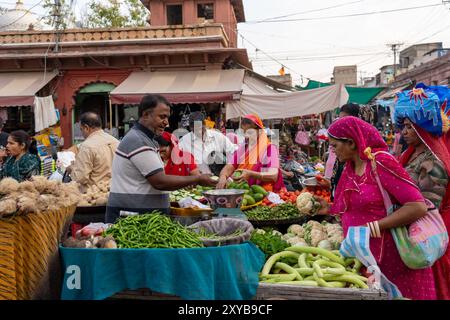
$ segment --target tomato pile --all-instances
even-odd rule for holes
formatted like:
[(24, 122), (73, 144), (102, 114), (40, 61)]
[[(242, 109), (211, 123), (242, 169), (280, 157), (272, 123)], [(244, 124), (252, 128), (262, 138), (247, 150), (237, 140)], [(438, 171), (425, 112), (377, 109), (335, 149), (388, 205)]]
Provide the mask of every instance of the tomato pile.
[(295, 204), (298, 196), (301, 193), (298, 190), (294, 192), (295, 191), (290, 192), (289, 190), (288, 192), (286, 188), (281, 189), (279, 193), (280, 198), (286, 202)]
[[(299, 191), (291, 192), (286, 189), (287, 188), (282, 188), (277, 194), (279, 195), (281, 199), (288, 203), (296, 204), (296, 201), (298, 196), (301, 192)], [(272, 206), (273, 204), (266, 198), (265, 198), (262, 203), (262, 205), (268, 206)]]

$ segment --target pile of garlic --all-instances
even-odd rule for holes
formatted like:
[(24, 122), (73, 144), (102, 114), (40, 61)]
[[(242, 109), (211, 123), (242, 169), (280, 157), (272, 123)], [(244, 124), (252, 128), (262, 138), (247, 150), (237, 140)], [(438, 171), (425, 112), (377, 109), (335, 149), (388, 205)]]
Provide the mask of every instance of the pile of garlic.
[(14, 179), (10, 178), (5, 178), (0, 181), (0, 217), (16, 214), (24, 214), (58, 210), (65, 207), (75, 205), (80, 201), (81, 197), (78, 184), (74, 182), (65, 184), (54, 180), (49, 180), (42, 176), (33, 176), (30, 181), (25, 181), (20, 183)]
[(109, 195), (109, 191), (110, 186), (109, 181), (101, 181), (98, 185), (94, 185), (87, 188), (86, 192), (81, 195), (81, 200), (78, 204), (78, 206), (86, 207), (87, 206), (102, 206), (106, 205), (108, 200)]

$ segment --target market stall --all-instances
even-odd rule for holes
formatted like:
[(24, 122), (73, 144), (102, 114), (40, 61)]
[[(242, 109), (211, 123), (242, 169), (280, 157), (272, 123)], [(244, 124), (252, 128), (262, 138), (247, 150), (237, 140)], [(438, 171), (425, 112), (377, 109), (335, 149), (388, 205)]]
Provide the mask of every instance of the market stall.
[[(82, 299), (267, 299), (271, 298), (292, 299), (385, 299), (386, 295), (381, 289), (369, 288), (367, 279), (361, 271), (361, 264), (355, 259), (344, 259), (337, 250), (343, 239), (343, 232), (339, 222), (320, 219), (316, 214), (320, 206), (313, 196), (319, 194), (327, 199), (327, 191), (311, 182), (306, 182), (302, 191), (290, 192), (284, 189), (277, 193), (267, 191), (259, 186), (229, 181), (225, 190), (213, 190), (201, 187), (179, 190), (171, 193), (172, 214), (166, 217), (156, 212), (122, 218), (115, 225), (92, 224), (78, 231), (74, 238), (67, 239), (60, 248), (64, 273), (61, 299)], [(177, 218), (183, 215), (193, 218), (192, 223), (179, 223)], [(241, 212), (242, 216), (238, 218), (234, 215), (235, 211)], [(223, 216), (228, 211), (233, 218)]]
[(59, 268), (58, 245), (68, 230), (69, 224), (75, 209), (75, 205), (78, 200), (77, 187), (72, 184), (64, 185), (55, 181), (49, 181), (43, 177), (34, 177), (32, 181), (18, 183), (15, 179), (7, 178), (0, 180), (0, 299), (12, 300), (35, 299), (56, 299), (59, 294), (60, 288), (55, 287), (58, 283)]
[(229, 101), (226, 105), (226, 118), (231, 119), (250, 114), (258, 114), (261, 119), (275, 119), (295, 117), (320, 113), (332, 110), (345, 104), (348, 100), (349, 96), (347, 91), (343, 85), (334, 85), (332, 86), (305, 91), (281, 93), (276, 92), (272, 93), (243, 93), (239, 101)]

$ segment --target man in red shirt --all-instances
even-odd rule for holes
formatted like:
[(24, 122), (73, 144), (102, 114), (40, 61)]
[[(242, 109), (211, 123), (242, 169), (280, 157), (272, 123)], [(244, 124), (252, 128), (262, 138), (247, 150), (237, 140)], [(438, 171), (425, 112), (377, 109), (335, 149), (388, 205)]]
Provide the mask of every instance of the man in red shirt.
[(163, 132), (161, 136), (156, 139), (160, 145), (160, 154), (165, 164), (165, 173), (168, 175), (186, 176), (193, 175), (200, 175), (200, 172), (195, 162), (195, 158), (191, 153), (181, 150), (178, 146), (178, 139), (173, 135), (168, 132)]

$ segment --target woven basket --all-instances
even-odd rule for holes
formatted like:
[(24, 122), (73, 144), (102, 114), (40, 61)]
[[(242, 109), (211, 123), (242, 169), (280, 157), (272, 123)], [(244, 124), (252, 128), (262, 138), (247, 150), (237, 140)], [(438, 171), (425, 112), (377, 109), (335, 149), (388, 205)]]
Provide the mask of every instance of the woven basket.
[(36, 293), (44, 277), (48, 276), (50, 259), (58, 252), (58, 245), (74, 214), (76, 206), (61, 208), (59, 211), (50, 211), (37, 214), (31, 214), (1, 218), (0, 221), (0, 300), (25, 300), (32, 299)]

